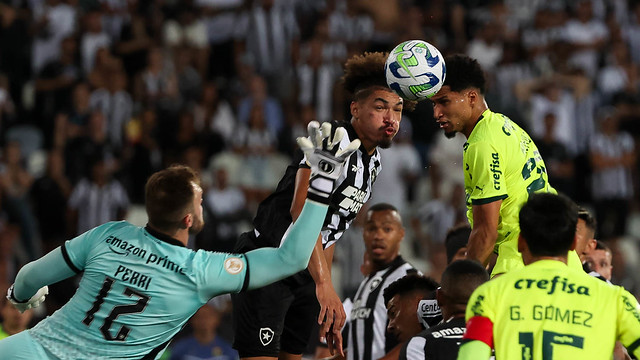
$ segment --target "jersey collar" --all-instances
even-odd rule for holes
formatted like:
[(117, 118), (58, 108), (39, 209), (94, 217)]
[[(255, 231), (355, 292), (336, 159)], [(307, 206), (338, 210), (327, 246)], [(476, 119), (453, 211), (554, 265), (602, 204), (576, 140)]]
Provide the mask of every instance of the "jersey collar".
[(387, 270), (394, 267), (398, 267), (406, 262), (402, 257), (403, 256), (399, 255), (397, 257), (384, 268), (374, 272), (370, 273), (369, 277), (370, 276), (375, 276), (377, 273), (386, 271)]
[(159, 240), (163, 241), (172, 245), (183, 247), (185, 247), (185, 245), (181, 242), (174, 238), (153, 229), (147, 224), (147, 226), (145, 226), (145, 230), (151, 235)]
[(471, 132), (469, 136), (463, 145), (463, 149), (465, 152), (468, 146), (469, 139), (471, 139), (472, 138), (474, 133), (478, 127), (479, 122), (485, 118), (485, 116), (488, 117), (490, 112), (491, 112), (490, 109), (487, 108), (479, 117)]

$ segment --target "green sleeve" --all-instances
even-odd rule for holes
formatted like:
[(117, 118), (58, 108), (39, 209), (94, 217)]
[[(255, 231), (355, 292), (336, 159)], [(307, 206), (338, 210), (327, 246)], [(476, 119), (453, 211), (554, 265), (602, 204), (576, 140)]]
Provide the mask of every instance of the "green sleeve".
[(462, 344), (459, 350), (457, 360), (485, 360), (491, 358), (491, 349), (488, 345), (481, 341), (472, 340)]
[(508, 194), (505, 179), (505, 159), (492, 144), (485, 142), (476, 142), (468, 146), (464, 153), (465, 171), (465, 183), (468, 190), (469, 200), (473, 205), (481, 205), (506, 198)]
[(617, 338), (627, 349), (629, 353), (634, 355), (636, 358), (640, 358), (640, 307), (636, 298), (623, 288), (620, 288), (620, 294), (619, 298), (621, 303), (619, 307), (618, 320), (618, 331)]
[(14, 295), (16, 299), (21, 300), (29, 299), (43, 286), (52, 284), (72, 276), (76, 273), (66, 260), (66, 258), (63, 254), (64, 250), (64, 246), (55, 249), (41, 258), (27, 264), (21, 268), (16, 277), (14, 287)]
[(259, 288), (292, 275), (306, 268), (310, 258), (325, 218), (328, 206), (306, 199), (302, 212), (298, 218), (285, 234), (285, 239), (279, 248), (261, 248), (246, 253), (248, 268), (248, 289)]

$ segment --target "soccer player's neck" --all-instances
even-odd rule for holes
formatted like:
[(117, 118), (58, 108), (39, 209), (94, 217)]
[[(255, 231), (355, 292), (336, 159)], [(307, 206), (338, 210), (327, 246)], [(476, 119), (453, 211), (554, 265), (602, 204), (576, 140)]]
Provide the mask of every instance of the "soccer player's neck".
[(528, 265), (538, 261), (547, 260), (552, 260), (561, 262), (565, 264), (567, 264), (567, 256), (537, 256), (531, 255), (527, 258), (523, 253), (523, 260), (526, 266), (527, 265)]
[(150, 223), (147, 223), (147, 227), (151, 228), (152, 230), (165, 236), (176, 240), (183, 244), (186, 247), (188, 243), (189, 233), (188, 229), (163, 230), (160, 229), (154, 226)]
[(472, 112), (469, 118), (471, 120), (468, 125), (463, 131), (463, 133), (467, 139), (468, 139), (476, 125), (480, 120), (483, 113), (489, 108), (484, 98), (481, 98), (481, 101), (473, 105)]

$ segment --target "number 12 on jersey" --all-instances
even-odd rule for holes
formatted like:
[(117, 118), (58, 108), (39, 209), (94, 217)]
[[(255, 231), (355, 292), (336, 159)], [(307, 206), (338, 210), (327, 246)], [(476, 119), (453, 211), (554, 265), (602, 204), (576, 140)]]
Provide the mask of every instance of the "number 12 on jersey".
[[(131, 304), (114, 306), (113, 308), (100, 327), (100, 330), (104, 338), (109, 341), (125, 341), (131, 329), (124, 325), (120, 328), (115, 337), (111, 334), (110, 329), (114, 321), (118, 316), (126, 314), (138, 313), (143, 312), (146, 307), (150, 297), (139, 292), (129, 287), (125, 287), (123, 294), (129, 297), (133, 296), (138, 297), (137, 302)], [(101, 289), (96, 297), (92, 307), (87, 311), (86, 316), (83, 320), (82, 323), (88, 326), (93, 322), (95, 313), (101, 308), (105, 298), (110, 291), (115, 280), (107, 276), (104, 281)]]

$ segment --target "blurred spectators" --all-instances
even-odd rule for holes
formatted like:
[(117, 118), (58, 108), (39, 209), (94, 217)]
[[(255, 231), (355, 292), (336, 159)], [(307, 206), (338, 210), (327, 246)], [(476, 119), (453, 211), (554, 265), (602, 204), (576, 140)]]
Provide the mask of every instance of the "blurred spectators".
[(55, 149), (49, 152), (47, 156), (46, 171), (44, 175), (35, 180), (30, 190), (30, 199), (34, 210), (34, 214), (38, 222), (38, 227), (43, 246), (44, 252), (48, 252), (63, 244), (62, 243), (71, 235), (66, 226), (67, 202), (72, 190), (70, 181), (66, 178), (64, 170), (64, 158), (61, 150)]
[(261, 111), (262, 117), (266, 127), (272, 137), (277, 138), (284, 125), (283, 112), (280, 104), (277, 99), (269, 95), (265, 79), (259, 75), (254, 75), (249, 81), (249, 87), (247, 95), (241, 100), (238, 109), (238, 120), (240, 124), (246, 126), (250, 121), (253, 111)]
[(109, 169), (104, 159), (99, 157), (95, 157), (91, 160), (90, 169), (90, 174), (87, 178), (82, 178), (73, 189), (68, 202), (68, 206), (70, 210), (70, 227), (75, 229), (75, 235), (79, 235), (96, 226), (111, 221), (124, 220), (129, 204), (129, 200), (125, 190), (119, 182), (111, 177), (111, 169)]
[(65, 38), (73, 34), (77, 29), (77, 9), (63, 1), (59, 0), (44, 0), (46, 1), (29, 2), (33, 16), (31, 26), (31, 30), (34, 35), (31, 61), (33, 73), (39, 73), (43, 66), (49, 62), (58, 59), (60, 55), (60, 42)]
[(592, 190), (598, 227), (597, 234), (603, 241), (614, 240), (625, 234), (627, 227), (627, 217), (633, 196), (632, 172), (637, 160), (635, 149), (635, 141), (629, 134), (619, 129), (619, 116), (614, 109), (606, 108), (601, 111), (599, 118), (600, 124), (599, 130), (591, 141), (590, 154), (591, 163), (593, 168)]
[(217, 360), (238, 360), (238, 354), (227, 341), (217, 336), (217, 330), (220, 325), (221, 315), (220, 311), (215, 307), (205, 303), (192, 317), (189, 321), (192, 329), (192, 334), (175, 342), (167, 352), (170, 353), (169, 360), (196, 360), (200, 359), (204, 360), (214, 358)]
[(16, 245), (20, 247), (26, 256), (26, 260), (33, 260), (41, 255), (41, 244), (36, 231), (37, 225), (29, 202), (28, 193), (33, 182), (33, 178), (26, 168), (26, 159), (22, 156), (20, 143), (16, 141), (11, 141), (4, 145), (2, 157), (0, 161), (0, 187), (3, 198), (2, 205), (6, 210), (10, 220), (20, 226), (20, 242)]
[[(308, 121), (349, 120), (349, 98), (338, 79), (345, 58), (364, 51), (388, 51), (403, 40), (422, 39), (434, 44), (443, 54), (468, 53), (479, 59), (488, 75), (486, 101), (529, 131), (545, 159), (552, 186), (598, 212), (603, 238), (619, 237), (613, 244), (614, 276), (633, 287), (640, 240), (640, 172), (637, 144), (640, 138), (640, 2), (625, 0), (455, 0), (191, 0), (187, 1), (73, 0), (0, 1), (0, 179), (0, 288), (39, 248), (50, 249), (79, 230), (62, 221), (72, 189), (91, 188), (86, 194), (106, 194), (110, 181), (119, 181), (116, 205), (91, 223), (121, 218), (130, 204), (143, 204), (145, 180), (151, 173), (174, 162), (189, 163), (200, 172), (215, 238), (231, 237), (244, 223), (235, 212), (251, 215), (258, 201), (273, 190), (297, 148), (295, 138), (306, 135)], [(395, 146), (382, 152), (384, 169), (376, 185), (390, 190), (373, 192), (402, 208), (404, 218), (414, 219), (414, 234), (408, 232), (406, 244), (425, 266), (437, 272), (443, 263), (442, 237), (448, 226), (464, 217), (460, 148), (465, 140), (446, 141), (433, 117), (432, 103), (426, 99), (404, 115), (403, 128), (412, 125), (410, 140), (399, 134)], [(343, 261), (362, 258), (355, 246), (346, 258), (339, 246), (335, 256)], [(102, 159), (101, 179), (93, 180), (90, 162)], [(601, 120), (596, 115), (605, 110), (616, 118)], [(74, 201), (75, 207), (91, 204), (91, 200)], [(202, 238), (190, 244), (207, 247)], [(69, 292), (73, 283), (60, 291)], [(93, 213), (82, 209), (78, 215)]]

